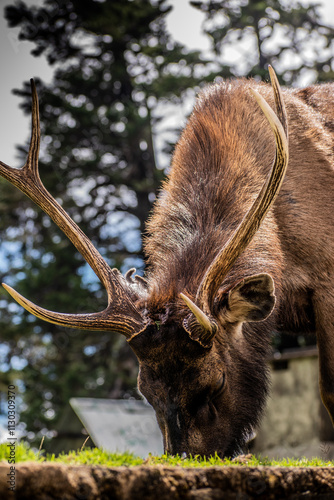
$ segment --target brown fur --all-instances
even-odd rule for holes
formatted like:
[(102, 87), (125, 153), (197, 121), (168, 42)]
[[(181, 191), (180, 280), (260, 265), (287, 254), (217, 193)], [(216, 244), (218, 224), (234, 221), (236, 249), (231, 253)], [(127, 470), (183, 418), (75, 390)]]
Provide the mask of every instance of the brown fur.
[[(310, 331), (316, 326), (320, 355), (320, 384), (322, 397), (330, 413), (334, 417), (334, 285), (333, 281), (334, 255), (334, 169), (333, 164), (334, 84), (320, 85), (301, 90), (285, 90), (283, 94), (288, 116), (290, 158), (287, 173), (278, 197), (251, 243), (238, 259), (220, 287), (212, 313), (220, 325), (211, 349), (204, 349), (191, 340), (182, 327), (182, 321), (189, 311), (179, 295), (182, 291), (195, 300), (196, 292), (208, 267), (240, 222), (260, 190), (271, 167), (275, 152), (274, 137), (266, 119), (248, 89), (253, 85), (274, 109), (273, 92), (269, 85), (242, 80), (207, 87), (199, 96), (192, 114), (175, 149), (171, 171), (157, 202), (147, 228), (145, 247), (148, 258), (148, 292), (137, 304), (149, 319), (152, 326), (129, 342), (140, 360), (139, 388), (154, 407), (163, 433), (166, 451), (175, 452), (234, 454), (239, 451), (258, 422), (266, 397), (268, 384), (265, 360), (270, 344), (271, 330)], [(228, 309), (233, 302), (228, 300), (228, 294), (244, 277), (268, 273), (275, 284), (276, 305), (272, 316), (260, 322), (248, 322), (243, 319), (246, 301), (235, 305), (233, 315)], [(215, 388), (224, 373), (226, 378), (224, 389), (215, 396)], [(234, 293), (234, 302), (240, 300)]]

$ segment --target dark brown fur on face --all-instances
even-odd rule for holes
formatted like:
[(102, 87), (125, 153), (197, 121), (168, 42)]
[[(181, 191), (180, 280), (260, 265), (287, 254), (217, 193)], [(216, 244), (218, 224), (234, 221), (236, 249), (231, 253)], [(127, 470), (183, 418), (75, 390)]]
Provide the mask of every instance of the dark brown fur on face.
[[(45, 310), (29, 301), (5, 284), (10, 294), (31, 313), (50, 322), (75, 328), (114, 331), (123, 334), (138, 357), (140, 368), (138, 379), (139, 389), (155, 409), (164, 440), (165, 451), (176, 453), (233, 455), (241, 451), (260, 419), (268, 391), (267, 360), (272, 330), (316, 332), (319, 346), (320, 388), (322, 399), (334, 422), (334, 244), (333, 221), (334, 164), (333, 160), (334, 84), (319, 85), (300, 90), (285, 90), (282, 97), (275, 75), (270, 68), (272, 86), (242, 79), (209, 87), (200, 94), (193, 112), (175, 149), (170, 175), (165, 183), (147, 227), (148, 234), (145, 243), (148, 265), (147, 277), (143, 279), (128, 271), (124, 277), (115, 269), (111, 269), (88, 239), (46, 190), (38, 175), (39, 126), (37, 93), (32, 81), (32, 140), (26, 164), (22, 169), (14, 169), (0, 162), (0, 174), (24, 192), (56, 222), (91, 266), (106, 288), (108, 295), (108, 306), (104, 311), (90, 314), (68, 315)], [(286, 175), (287, 155), (286, 122), (289, 129), (289, 162)], [(262, 100), (261, 95), (273, 110), (277, 107), (277, 117)]]
[[(141, 356), (140, 346), (136, 351), (140, 361), (139, 388), (155, 408), (164, 438), (165, 449), (173, 453), (180, 452), (229, 455), (239, 452), (260, 418), (268, 389), (268, 380), (265, 362), (273, 330), (309, 332), (316, 327), (320, 354), (320, 386), (322, 397), (333, 419), (334, 413), (334, 301), (333, 272), (334, 238), (333, 234), (334, 210), (333, 198), (334, 184), (333, 151), (334, 85), (321, 85), (302, 90), (285, 90), (284, 97), (288, 117), (290, 158), (286, 176), (277, 199), (248, 248), (238, 259), (220, 287), (215, 304), (215, 314), (219, 319), (219, 332), (214, 339), (212, 349), (186, 355), (185, 344), (194, 343), (185, 335), (181, 325), (187, 309), (178, 294), (185, 291), (194, 300), (198, 288), (209, 265), (241, 221), (260, 189), (271, 166), (275, 150), (273, 136), (266, 120), (248, 90), (254, 83), (245, 79), (209, 87), (200, 95), (186, 127), (175, 149), (171, 171), (149, 222), (145, 247), (149, 266), (146, 308), (153, 321), (159, 321), (159, 348), (153, 356)], [(268, 273), (275, 283), (276, 306), (270, 318), (260, 322), (243, 322), (241, 310), (233, 317), (228, 314), (227, 291), (246, 276)], [(274, 109), (271, 86), (263, 84), (255, 86)], [(215, 397), (214, 389), (223, 373), (225, 377), (225, 388)]]

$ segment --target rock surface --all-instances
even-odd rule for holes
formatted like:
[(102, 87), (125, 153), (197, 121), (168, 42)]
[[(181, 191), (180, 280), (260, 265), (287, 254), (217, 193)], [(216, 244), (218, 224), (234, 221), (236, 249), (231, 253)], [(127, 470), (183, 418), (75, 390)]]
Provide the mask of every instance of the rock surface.
[(67, 465), (52, 463), (23, 462), (15, 465), (15, 492), (9, 490), (9, 465), (3, 462), (0, 466), (0, 498), (8, 500), (17, 499), (52, 500), (98, 500), (108, 499), (119, 500), (169, 500), (174, 499), (183, 500), (242, 500), (301, 499), (334, 500), (334, 467), (309, 467), (305, 468), (287, 467), (249, 467), (241, 466), (198, 468), (189, 468), (157, 466), (146, 466), (109, 468), (101, 466)]

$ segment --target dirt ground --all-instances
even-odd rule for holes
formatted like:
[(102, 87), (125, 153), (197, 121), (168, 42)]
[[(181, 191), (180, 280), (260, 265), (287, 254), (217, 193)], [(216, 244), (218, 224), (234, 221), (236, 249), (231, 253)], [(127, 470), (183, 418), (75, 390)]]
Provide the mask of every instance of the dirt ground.
[[(100, 466), (76, 466), (51, 463), (24, 462), (16, 465), (14, 473), (9, 476), (10, 470), (8, 464), (0, 463), (0, 498), (8, 500), (17, 499), (52, 500), (94, 500), (99, 499), (128, 500), (168, 500), (172, 499), (187, 500), (242, 500), (301, 499), (334, 500), (334, 468), (310, 467), (306, 468), (258, 467), (215, 467), (196, 469), (176, 467), (149, 466), (109, 468)], [(15, 491), (8, 490), (11, 479), (15, 484)]]

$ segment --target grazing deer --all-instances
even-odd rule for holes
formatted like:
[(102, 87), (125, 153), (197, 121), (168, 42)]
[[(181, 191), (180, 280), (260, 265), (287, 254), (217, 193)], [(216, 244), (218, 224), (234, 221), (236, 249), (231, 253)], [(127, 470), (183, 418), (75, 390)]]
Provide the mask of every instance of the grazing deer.
[[(1, 163), (0, 174), (25, 193), (52, 218), (88, 262), (107, 290), (109, 304), (103, 312), (84, 314), (65, 314), (48, 311), (34, 304), (5, 284), (6, 290), (27, 310), (46, 321), (68, 327), (93, 330), (106, 330), (123, 334), (139, 360), (138, 387), (154, 408), (167, 452), (230, 456), (240, 452), (260, 418), (268, 391), (266, 360), (270, 347), (271, 332), (275, 329), (312, 331), (316, 329), (319, 349), (321, 397), (333, 419), (334, 413), (334, 239), (333, 231), (334, 209), (333, 129), (334, 125), (333, 84), (314, 86), (301, 90), (284, 90), (284, 101), (274, 71), (270, 68), (272, 86), (242, 79), (210, 86), (201, 93), (175, 150), (170, 173), (148, 223), (149, 236), (144, 244), (149, 263), (146, 279), (133, 275), (133, 268), (123, 276), (117, 269), (111, 269), (84, 234), (43, 186), (38, 173), (38, 157), (40, 137), (37, 93), (32, 80), (32, 139), (26, 164), (19, 170)], [(290, 141), (290, 159), (287, 175), (288, 153), (288, 122)]]

